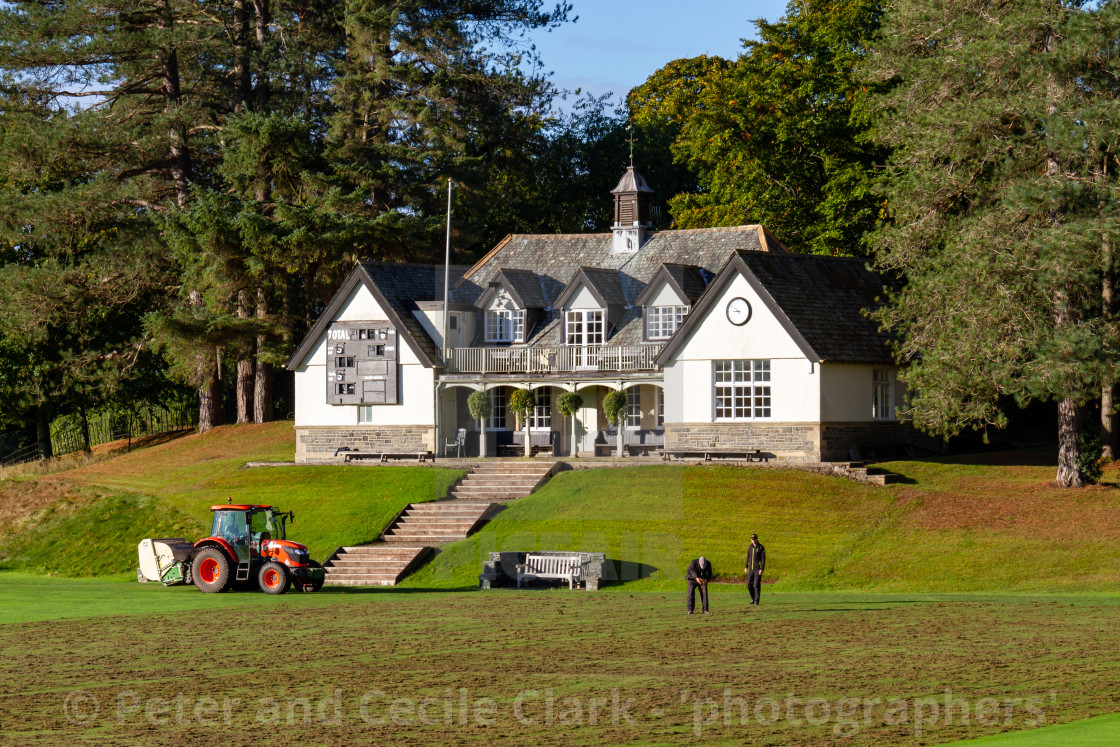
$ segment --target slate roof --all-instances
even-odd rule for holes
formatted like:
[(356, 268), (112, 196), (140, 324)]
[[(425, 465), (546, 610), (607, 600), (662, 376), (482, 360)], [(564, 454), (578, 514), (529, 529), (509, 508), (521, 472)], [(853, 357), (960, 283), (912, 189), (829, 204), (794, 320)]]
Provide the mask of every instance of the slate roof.
[(528, 334), (527, 345), (554, 347), (562, 344), (559, 313), (552, 307), (580, 268), (615, 271), (622, 296), (623, 311), (606, 345), (637, 345), (642, 343), (643, 327), (640, 307), (632, 306), (645, 287), (666, 262), (696, 267), (692, 281), (714, 278), (736, 251), (784, 251), (784, 247), (758, 225), (736, 227), (653, 232), (638, 253), (614, 253), (612, 234), (570, 234), (510, 235), (465, 274), (453, 291), (452, 301), (473, 304), (485, 291), (500, 269), (528, 270), (538, 275), (548, 310)]
[(512, 292), (514, 298), (522, 308), (547, 308), (548, 304), (541, 281), (535, 272), (528, 270), (509, 268), (504, 268), (499, 271), (497, 279), (504, 278), (507, 286)]
[(665, 263), (648, 284), (642, 294), (635, 302), (639, 305), (647, 305), (649, 300), (648, 296), (654, 293), (662, 282), (666, 282), (677, 292), (680, 297), (691, 305), (699, 299), (707, 287), (707, 283), (711, 276), (702, 268), (690, 265), (683, 265), (675, 263)]
[(565, 291), (558, 300), (557, 306), (565, 304), (576, 288), (581, 285), (586, 285), (605, 306), (626, 306), (629, 302), (622, 287), (618, 271), (600, 268), (586, 267), (580, 267), (575, 276), (569, 283)]
[(740, 252), (739, 256), (822, 360), (836, 362), (893, 363), (888, 346), (889, 336), (879, 330), (878, 323), (868, 318), (862, 311), (878, 308), (884, 293), (883, 279), (861, 260), (805, 255)]
[[(399, 318), (401, 323), (433, 362), (443, 360), (435, 345), (412, 313), (417, 307), (415, 302), (443, 300), (444, 266), (406, 263), (364, 262), (361, 266), (389, 305)], [(450, 269), (450, 285), (454, 285), (469, 268), (461, 265), (453, 265)]]
[(867, 268), (864, 260), (805, 255), (740, 251), (735, 253), (678, 331), (658, 356), (658, 361), (664, 365), (689, 337), (693, 328), (699, 324), (729, 278), (740, 271), (810, 360), (851, 363), (890, 364), (889, 336), (879, 330), (877, 323), (866, 316), (863, 311), (877, 308), (883, 295), (884, 283), (879, 275)]

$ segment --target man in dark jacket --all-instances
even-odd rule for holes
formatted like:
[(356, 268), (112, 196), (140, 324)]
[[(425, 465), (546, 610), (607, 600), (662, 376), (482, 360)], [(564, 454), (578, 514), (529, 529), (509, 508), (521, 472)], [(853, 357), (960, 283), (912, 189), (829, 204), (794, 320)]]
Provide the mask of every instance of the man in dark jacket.
[(704, 556), (691, 561), (686, 572), (686, 577), (688, 584), (687, 613), (691, 615), (694, 611), (695, 601), (695, 591), (699, 587), (702, 603), (702, 610), (704, 614), (709, 614), (708, 603), (708, 592), (707, 585), (712, 576), (712, 568), (710, 563)]
[(757, 534), (751, 534), (751, 544), (748, 550), (744, 571), (748, 578), (748, 587), (751, 597), (751, 604), (756, 605), (760, 603), (762, 576), (765, 566), (765, 549), (758, 539)]

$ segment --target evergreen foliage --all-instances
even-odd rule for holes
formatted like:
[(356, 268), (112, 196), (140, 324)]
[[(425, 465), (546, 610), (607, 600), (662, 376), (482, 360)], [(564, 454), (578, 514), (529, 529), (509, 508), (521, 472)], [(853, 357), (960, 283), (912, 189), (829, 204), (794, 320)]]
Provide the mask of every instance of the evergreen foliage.
[(912, 391), (907, 415), (925, 431), (950, 435), (967, 427), (1006, 423), (1005, 404), (1040, 399), (1059, 402), (1059, 484), (1075, 487), (1085, 480), (1078, 463), (1079, 406), (1100, 395), (1101, 386), (1115, 380), (1117, 333), (1114, 313), (1102, 302), (1102, 286), (1114, 273), (1120, 107), (1115, 80), (1120, 67), (1114, 48), (1120, 32), (1120, 5), (1109, 1), (1087, 10), (1080, 2), (986, 2), (963, 0), (935, 4), (906, 0), (893, 5), (869, 68), (871, 83), (891, 85), (889, 91), (875, 98), (875, 140), (894, 153), (883, 183), (892, 218), (874, 237), (878, 265), (905, 278), (877, 318), (897, 333), (903, 378)]

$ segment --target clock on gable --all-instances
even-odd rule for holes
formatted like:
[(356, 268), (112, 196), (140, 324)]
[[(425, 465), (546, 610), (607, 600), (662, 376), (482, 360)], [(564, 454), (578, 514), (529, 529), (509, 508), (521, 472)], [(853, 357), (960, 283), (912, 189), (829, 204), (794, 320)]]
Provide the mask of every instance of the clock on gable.
[(730, 300), (726, 307), (726, 316), (730, 323), (737, 326), (743, 326), (749, 321), (752, 315), (752, 309), (750, 303), (745, 299), (741, 297), (737, 297)]

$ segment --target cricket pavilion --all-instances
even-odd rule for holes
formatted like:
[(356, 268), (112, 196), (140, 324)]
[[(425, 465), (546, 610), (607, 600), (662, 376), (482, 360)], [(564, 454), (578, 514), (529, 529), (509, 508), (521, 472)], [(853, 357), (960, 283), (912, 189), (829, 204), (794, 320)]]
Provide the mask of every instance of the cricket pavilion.
[[(615, 224), (609, 234), (509, 235), (473, 266), (452, 266), (445, 310), (443, 265), (363, 262), (356, 266), (288, 362), (294, 376), (298, 462), (339, 461), (347, 452), (477, 457), (524, 454), (525, 438), (536, 453), (574, 457), (643, 453), (760, 452), (778, 460), (845, 461), (853, 451), (913, 442), (915, 433), (895, 419), (904, 396), (885, 336), (865, 313), (882, 296), (882, 282), (861, 260), (792, 254), (760, 225), (686, 230), (653, 230), (649, 218), (650, 187), (631, 166), (613, 191)], [(507, 406), (515, 389), (530, 389), (536, 405), (522, 423)], [(602, 402), (610, 391), (626, 392), (622, 423), (608, 422)], [(467, 398), (473, 391), (486, 391), (492, 411), (484, 423), (470, 415)], [(583, 404), (573, 417), (562, 416), (555, 403), (563, 391), (578, 392)]]

